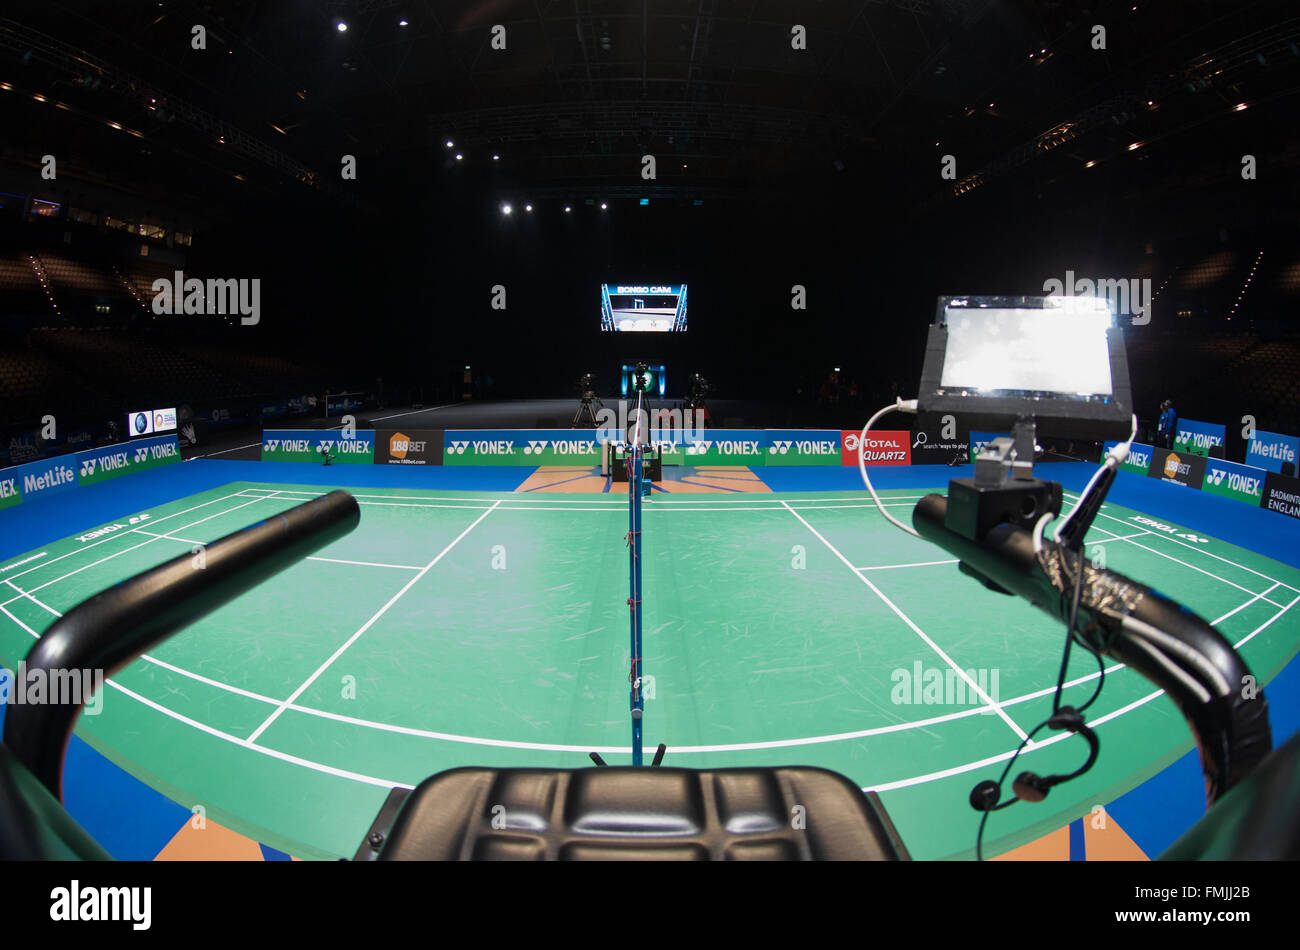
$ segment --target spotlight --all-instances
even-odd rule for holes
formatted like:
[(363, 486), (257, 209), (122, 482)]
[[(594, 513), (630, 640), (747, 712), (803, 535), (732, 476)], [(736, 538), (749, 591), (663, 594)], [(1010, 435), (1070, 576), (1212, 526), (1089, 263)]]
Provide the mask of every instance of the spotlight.
[(451, 140), (447, 140), (444, 145), (448, 148), (450, 148), (454, 147), (454, 142)]
[(1247, 109), (1247, 103), (1241, 102), (1233, 107), (1233, 111), (1239, 112)]
[(567, 205), (563, 208), (565, 213), (570, 213), (571, 211), (571, 206)]
[(505, 203), (501, 206), (501, 210), (503, 214), (508, 215), (512, 214), (512, 207), (509, 203)]
[(346, 23), (340, 20), (337, 25), (337, 30), (341, 33), (346, 32), (348, 28)]
[(460, 161), (463, 159), (463, 155), (461, 153), (457, 153), (454, 158), (458, 161)]
[(404, 27), (408, 26), (408, 21), (405, 19), (400, 19), (399, 22), (399, 26)]
[(608, 206), (607, 207), (607, 203), (603, 202), (602, 201), (601, 206), (600, 206), (602, 210), (606, 210)]
[(492, 159), (495, 161), (499, 160), (499, 154), (493, 154)]
[(533, 208), (534, 207), (530, 204), (526, 204), (524, 209), (528, 212), (532, 212)]

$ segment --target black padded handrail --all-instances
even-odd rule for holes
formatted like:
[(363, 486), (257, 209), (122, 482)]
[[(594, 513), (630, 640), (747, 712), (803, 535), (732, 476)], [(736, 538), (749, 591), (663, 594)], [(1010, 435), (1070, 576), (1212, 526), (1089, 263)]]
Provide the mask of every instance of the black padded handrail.
[[(166, 638), (351, 531), (359, 523), (359, 506), (348, 492), (336, 490), (245, 528), (128, 579), (82, 602), (50, 626), (25, 657), (26, 670), (65, 674), (101, 671), (107, 678)], [(86, 694), (79, 703), (11, 705), (5, 717), (4, 745), (62, 802), (63, 760)]]
[[(1170, 599), (1116, 572), (1089, 565), (1085, 567), (1078, 628), (1091, 647), (1129, 666), (1166, 692), (1180, 708), (1197, 742), (1206, 784), (1207, 806), (1247, 776), (1268, 754), (1272, 745), (1266, 700), (1245, 663), (1226, 639), (1207, 622)], [(974, 542), (945, 526), (948, 500), (933, 493), (922, 498), (913, 511), (913, 525), (921, 536), (956, 556), (966, 571), (1006, 593), (1018, 595), (1063, 622), (1068, 622), (1069, 605), (1035, 558), (1032, 536), (1025, 529), (1004, 523), (992, 529), (982, 542)], [(1043, 541), (1048, 570), (1061, 571), (1062, 555), (1055, 542)]]

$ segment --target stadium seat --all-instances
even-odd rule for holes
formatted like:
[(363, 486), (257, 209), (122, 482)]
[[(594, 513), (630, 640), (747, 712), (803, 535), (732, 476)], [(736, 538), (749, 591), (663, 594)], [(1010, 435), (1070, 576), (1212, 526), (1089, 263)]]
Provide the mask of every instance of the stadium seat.
[(824, 769), (806, 767), (744, 768), (709, 770), (628, 767), (568, 770), (461, 768), (439, 773), (409, 792), (395, 788), (356, 855), (356, 860), (909, 860), (909, 855), (877, 795), (863, 792), (843, 776)]

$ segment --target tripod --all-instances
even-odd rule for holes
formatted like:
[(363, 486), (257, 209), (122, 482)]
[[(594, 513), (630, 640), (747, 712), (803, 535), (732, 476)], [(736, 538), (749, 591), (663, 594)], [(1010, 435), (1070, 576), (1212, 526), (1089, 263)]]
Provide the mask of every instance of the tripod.
[(583, 394), (580, 404), (574, 415), (571, 426), (575, 428), (588, 422), (593, 426), (597, 425), (595, 409), (603, 409), (603, 402), (590, 390), (586, 390)]

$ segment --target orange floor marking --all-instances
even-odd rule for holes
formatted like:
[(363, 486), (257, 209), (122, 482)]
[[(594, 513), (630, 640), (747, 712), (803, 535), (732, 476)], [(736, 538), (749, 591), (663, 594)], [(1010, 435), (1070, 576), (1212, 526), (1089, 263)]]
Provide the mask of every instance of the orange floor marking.
[(544, 492), (600, 492), (604, 490), (605, 478), (598, 473), (598, 469), (593, 467), (545, 466), (538, 469), (516, 488), (517, 492), (539, 491)]
[(195, 819), (191, 817), (154, 859), (161, 861), (188, 861), (192, 860), (213, 861), (264, 861), (258, 842), (205, 818), (202, 829), (194, 827)]
[[(670, 466), (664, 468), (664, 479), (653, 483), (672, 494), (748, 492), (770, 493), (771, 489), (748, 467), (736, 466), (680, 467)], [(600, 493), (604, 491), (607, 480), (596, 467), (544, 466), (539, 468), (514, 490), (518, 492), (545, 493)], [(611, 486), (611, 492), (626, 493), (626, 484)]]
[(1069, 827), (1067, 826), (1013, 850), (997, 856), (992, 860), (1003, 861), (1068, 861), (1070, 857)]
[[(1103, 812), (1095, 816), (1087, 815), (1083, 817), (1085, 853), (1088, 861), (1145, 861), (1150, 859), (1133, 841), (1111, 816)], [(1098, 819), (1104, 819), (1104, 828), (1093, 828)]]
[[(738, 466), (712, 466), (707, 467), (680, 469), (666, 468), (663, 485), (670, 493), (724, 493), (740, 491), (745, 492), (770, 493), (771, 489), (748, 467)], [(683, 481), (687, 477), (691, 481)]]

